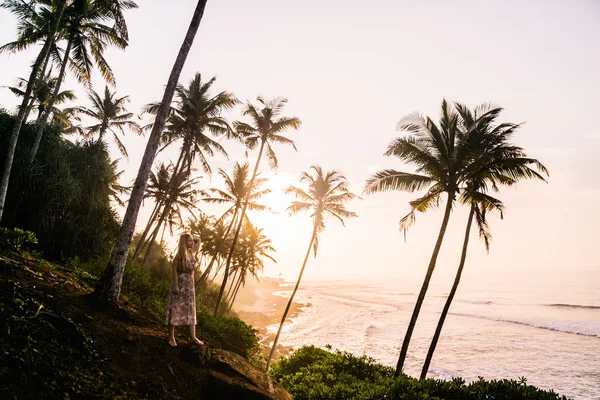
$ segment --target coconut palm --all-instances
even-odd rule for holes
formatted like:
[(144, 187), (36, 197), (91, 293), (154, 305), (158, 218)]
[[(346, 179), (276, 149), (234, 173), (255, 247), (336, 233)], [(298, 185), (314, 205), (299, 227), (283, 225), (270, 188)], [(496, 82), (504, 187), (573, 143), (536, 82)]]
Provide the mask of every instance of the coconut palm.
[[(278, 160), (272, 147), (273, 143), (287, 144), (296, 149), (294, 142), (281, 134), (290, 128), (296, 130), (300, 128), (301, 122), (298, 118), (281, 116), (282, 112), (287, 100), (283, 98), (278, 98), (268, 101), (259, 96), (257, 101), (261, 104), (260, 109), (250, 103), (246, 103), (242, 114), (250, 118), (253, 122), (249, 123), (235, 121), (234, 125), (239, 135), (244, 138), (246, 145), (249, 149), (259, 148), (257, 160), (250, 180), (249, 187), (253, 187), (264, 150), (271, 166), (275, 170), (278, 166)], [(248, 197), (244, 202), (231, 245), (228, 253), (223, 280), (216, 303), (214, 315), (218, 314), (220, 304), (227, 282), (232, 258), (245, 216), (249, 201)]]
[[(194, 160), (198, 157), (204, 171), (210, 174), (212, 171), (207, 156), (214, 156), (216, 152), (227, 156), (225, 149), (217, 140), (224, 136), (231, 139), (238, 137), (223, 115), (224, 110), (233, 108), (238, 102), (234, 95), (225, 91), (213, 96), (210, 94), (210, 90), (216, 79), (214, 77), (207, 82), (203, 82), (201, 74), (197, 72), (188, 86), (178, 85), (175, 94), (174, 104), (170, 109), (165, 132), (162, 139), (165, 147), (177, 142), (181, 142), (181, 147), (179, 159), (176, 165), (176, 169), (182, 169), (184, 165), (191, 169)], [(159, 107), (159, 103), (151, 103), (145, 107), (144, 111), (155, 114)]]
[(125, 204), (119, 195), (125, 195), (129, 193), (131, 189), (131, 187), (120, 185), (119, 181), (125, 171), (123, 170), (117, 172), (119, 159), (115, 159), (110, 163), (111, 171), (111, 183), (109, 189), (109, 197), (114, 201), (120, 206), (123, 207)]
[[(232, 204), (221, 217), (221, 220), (230, 216), (230, 221), (224, 236), (228, 237), (239, 216), (239, 212), (243, 206), (246, 197), (248, 193), (249, 183), (249, 164), (245, 163), (242, 165), (237, 162), (235, 163), (232, 178), (223, 170), (219, 168), (219, 175), (225, 180), (225, 190), (214, 188), (207, 190), (213, 196), (208, 196), (202, 199), (208, 203), (225, 204)], [(257, 176), (249, 200), (248, 207), (250, 210), (263, 211), (271, 209), (255, 202), (272, 191), (270, 189), (260, 190), (261, 186), (268, 180)], [(204, 281), (210, 272), (217, 257), (223, 250), (219, 248), (215, 249), (210, 263), (201, 277), (199, 281)]]
[[(165, 181), (159, 181), (156, 187), (150, 186), (151, 189), (161, 189), (166, 188), (166, 191), (156, 193), (159, 198), (158, 202), (165, 205), (161, 214), (156, 220), (156, 224), (149, 238), (146, 242), (148, 246), (142, 264), (145, 261), (151, 250), (153, 244), (157, 238), (162, 226), (165, 221), (173, 232), (173, 226), (183, 223), (181, 211), (185, 210), (193, 215), (200, 192), (195, 187), (198, 183), (199, 178), (194, 178), (188, 179), (187, 175), (184, 171), (180, 171), (179, 174), (175, 174), (175, 167), (171, 164), (166, 167), (162, 165), (162, 170), (159, 169), (159, 179), (163, 179), (169, 182), (165, 185)], [(152, 177), (152, 182), (156, 179)]]
[(389, 169), (378, 172), (367, 180), (364, 192), (369, 194), (393, 190), (412, 192), (427, 189), (424, 195), (410, 202), (412, 211), (400, 221), (400, 228), (405, 232), (414, 221), (414, 210), (424, 212), (437, 206), (442, 195), (446, 194), (446, 204), (442, 222), (431, 258), (403, 342), (395, 373), (399, 375), (402, 371), (411, 337), (433, 273), (455, 199), (464, 178), (465, 171), (470, 161), (484, 150), (483, 142), (477, 140), (477, 135), (460, 135), (459, 116), (454, 107), (443, 100), (439, 125), (436, 125), (430, 117), (424, 117), (417, 113), (406, 116), (399, 121), (397, 130), (409, 132), (406, 136), (395, 139), (389, 146), (384, 155), (395, 156), (404, 161), (415, 166), (415, 172), (405, 172)]
[[(115, 85), (115, 79), (111, 69), (104, 57), (105, 50), (109, 45), (124, 49), (128, 44), (128, 31), (123, 15), (124, 10), (138, 7), (135, 2), (128, 0), (74, 0), (66, 7), (64, 19), (64, 34), (67, 41), (55, 90), (49, 102), (48, 109), (42, 114), (38, 131), (31, 150), (30, 163), (34, 159), (42, 137), (49, 114), (59, 92), (66, 73), (67, 66), (69, 66), (78, 80), (89, 87), (93, 65), (95, 65), (105, 80), (110, 84)], [(112, 26), (107, 25), (106, 22), (113, 22)]]
[(125, 135), (124, 127), (128, 127), (131, 131), (141, 134), (141, 127), (137, 122), (132, 121), (133, 113), (127, 112), (125, 105), (129, 100), (129, 96), (117, 98), (115, 92), (111, 92), (107, 86), (105, 86), (104, 96), (102, 99), (98, 93), (93, 90), (90, 91), (89, 98), (92, 104), (92, 108), (80, 107), (79, 109), (81, 113), (95, 119), (98, 123), (87, 127), (87, 135), (92, 136), (98, 134), (98, 141), (103, 141), (103, 136), (107, 133), (111, 133), (114, 140), (118, 148), (122, 155), (128, 158), (128, 154), (125, 147), (119, 138), (116, 129), (123, 135)]
[(44, 45), (33, 63), (30, 75), (18, 113), (16, 121), (10, 134), (2, 177), (0, 184), (0, 221), (3, 216), (4, 206), (16, 147), (22, 125), (27, 119), (32, 103), (31, 98), (36, 85), (39, 81), (40, 76), (44, 73), (51, 50), (55, 43), (56, 36), (59, 30), (67, 3), (66, 0), (59, 0), (52, 4), (57, 7), (45, 7), (39, 13), (51, 18), (45, 18), (45, 22), (41, 24), (35, 9), (24, 2), (16, 0), (6, 0), (0, 6), (9, 9), (18, 19), (18, 39), (1, 47), (0, 52), (5, 51), (18, 52), (36, 43), (40, 40), (44, 40)]
[[(176, 166), (173, 174), (178, 175), (183, 172), (189, 176), (195, 158), (199, 159), (204, 170), (208, 173), (212, 172), (206, 156), (213, 156), (217, 152), (227, 155), (226, 151), (216, 139), (223, 137), (230, 138), (238, 137), (222, 115), (224, 111), (235, 106), (238, 102), (234, 95), (228, 92), (222, 92), (214, 96), (209, 93), (216, 78), (213, 78), (207, 82), (203, 82), (200, 74), (197, 72), (188, 86), (178, 85), (175, 94), (174, 105), (170, 107), (166, 130), (162, 140), (165, 147), (177, 142), (181, 142), (181, 148)], [(159, 108), (159, 103), (151, 103), (145, 107), (144, 111), (155, 114)], [(159, 213), (161, 219), (170, 207), (168, 198)]]
[(240, 288), (245, 286), (247, 276), (250, 274), (254, 279), (258, 280), (258, 273), (264, 269), (264, 259), (268, 259), (275, 263), (278, 262), (268, 253), (273, 253), (277, 250), (273, 248), (271, 239), (265, 236), (262, 228), (256, 228), (246, 220), (243, 233), (240, 238), (240, 245), (236, 253), (235, 261), (233, 265), (237, 270), (237, 283), (235, 275), (230, 286), (228, 302), (229, 306), (228, 312), (230, 311), (236, 298)]
[(157, 152), (160, 140), (169, 112), (170, 107), (179, 78), (200, 24), (203, 15), (207, 0), (199, 0), (193, 14), (191, 22), (170, 74), (160, 106), (156, 113), (156, 118), (152, 128), (128, 204), (121, 228), (110, 260), (95, 290), (95, 295), (101, 302), (109, 304), (116, 304), (119, 299), (125, 265), (139, 210), (144, 195), (149, 174)]
[(294, 201), (287, 209), (290, 214), (306, 211), (310, 211), (313, 224), (313, 228), (309, 244), (298, 279), (284, 312), (267, 361), (267, 370), (268, 370), (279, 339), (280, 334), (290, 308), (301, 281), (311, 250), (317, 255), (319, 240), (318, 236), (325, 228), (325, 216), (331, 216), (337, 219), (344, 225), (344, 218), (357, 217), (356, 213), (346, 210), (345, 204), (357, 196), (348, 190), (348, 183), (345, 177), (335, 170), (324, 173), (320, 166), (310, 166), (311, 172), (302, 172), (301, 182), (308, 182), (308, 191), (290, 185), (286, 190), (286, 194), (293, 194), (298, 200)]
[[(33, 104), (37, 109), (37, 119), (40, 119), (48, 105), (52, 94), (56, 86), (57, 78), (52, 76), (52, 71), (49, 71), (43, 78), (39, 84), (32, 99)], [(78, 98), (72, 90), (65, 90), (58, 93), (54, 106), (65, 103), (67, 101), (73, 101)], [(18, 97), (24, 97), (25, 94), (24, 89), (26, 89), (28, 82), (25, 78), (19, 78), (16, 86), (7, 88)], [(60, 110), (54, 107), (51, 114), (55, 115), (60, 114)]]
[(459, 202), (470, 207), (459, 265), (453, 285), (449, 293), (440, 317), (421, 372), (420, 379), (425, 379), (446, 318), (459, 284), (465, 263), (473, 219), (475, 219), (480, 237), (483, 241), (488, 252), (491, 238), (491, 232), (486, 220), (486, 213), (496, 210), (503, 216), (504, 206), (501, 201), (487, 194), (489, 186), (497, 192), (500, 185), (513, 185), (522, 179), (537, 179), (545, 181), (543, 174), (547, 175), (549, 171), (537, 160), (528, 158), (522, 148), (510, 144), (510, 140), (520, 125), (510, 123), (496, 124), (495, 120), (502, 109), (489, 106), (485, 104), (478, 107), (473, 111), (461, 104), (457, 104), (456, 108), (460, 116), (461, 126), (461, 135), (478, 136), (481, 141), (485, 142), (485, 150), (476, 157), (465, 171), (464, 186), (460, 188)]

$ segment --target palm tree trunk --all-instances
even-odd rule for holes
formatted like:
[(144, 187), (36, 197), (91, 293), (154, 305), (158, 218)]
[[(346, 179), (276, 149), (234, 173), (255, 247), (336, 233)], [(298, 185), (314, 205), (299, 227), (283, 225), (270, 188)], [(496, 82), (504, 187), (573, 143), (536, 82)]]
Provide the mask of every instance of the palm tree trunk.
[(266, 371), (268, 372), (271, 362), (273, 356), (280, 336), (281, 331), (296, 293), (303, 275), (304, 270), (308, 260), (315, 238), (317, 234), (317, 226), (318, 225), (314, 224), (313, 232), (303, 263), (299, 276), (293, 291), (287, 305), (282, 318), (276, 335), (274, 339), (273, 345), (267, 360)]
[(53, 106), (60, 92), (61, 85), (65, 75), (67, 66), (69, 62), (69, 56), (72, 46), (75, 32), (71, 32), (69, 38), (67, 46), (65, 50), (63, 61), (59, 75), (58, 75), (55, 88), (51, 98), (45, 109), (39, 122), (38, 130), (30, 152), (29, 160), (29, 164), (31, 164), (35, 158), (50, 114), (53, 108)]
[(56, 32), (61, 22), (65, 7), (65, 1), (61, 1), (58, 7), (58, 15), (54, 24), (51, 28), (47, 39), (43, 47), (33, 65), (32, 69), (19, 111), (9, 139), (4, 168), (2, 178), (0, 182), (0, 222), (2, 219), (7, 191), (13, 162), (17, 143), (22, 125), (25, 121), (30, 109), (28, 106), (34, 87), (38, 79), (41, 66), (44, 60), (50, 51), (54, 38)]
[(173, 67), (153, 126), (130, 198), (119, 235), (109, 263), (96, 287), (95, 293), (99, 301), (110, 304), (116, 304), (119, 298), (126, 259), (137, 219), (140, 206), (146, 189), (148, 177), (155, 157), (175, 90), (183, 67), (195, 37), (203, 15), (207, 0), (199, 0), (194, 12), (193, 17)]
[(228, 255), (225, 268), (224, 277), (217, 300), (214, 313), (214, 316), (217, 316), (221, 299), (224, 291), (228, 276), (230, 264), (245, 217), (247, 208), (255, 179), (261, 159), (265, 143), (263, 139), (260, 147), (258, 156), (253, 173), (252, 177), (249, 183), (246, 196), (245, 195), (244, 203), (238, 224)]
[[(54, 37), (46, 39), (51, 41), (50, 47), (45, 57), (42, 68), (38, 75), (39, 77), (38, 81), (44, 78), (45, 76), (48, 64), (51, 57), (51, 49), (54, 43)], [(40, 89), (37, 82), (34, 82), (34, 88), (32, 96), (31, 94), (31, 99), (27, 107), (27, 110), (25, 114), (24, 121), (28, 121), (27, 120), (36, 100), (38, 94)], [(38, 120), (40, 116), (41, 118), (41, 113), (38, 113)], [(41, 52), (45, 52), (43, 48)]]
[(233, 293), (230, 299), (229, 300), (229, 307), (227, 311), (228, 312), (230, 312), (232, 308), (242, 283), (242, 281), (241, 276), (236, 285)]
[(408, 348), (413, 331), (431, 279), (444, 236), (448, 223), (452, 207), (454, 197), (454, 193), (448, 193), (448, 197), (443, 220), (429, 265), (417, 300), (404, 338), (400, 354), (395, 372), (395, 376), (399, 376), (402, 372), (407, 353)]
[(468, 219), (464, 240), (460, 262), (452, 288), (448, 296), (436, 328), (436, 330), (429, 348), (421, 373), (420, 378), (422, 380), (426, 378), (432, 358), (444, 324), (447, 315), (452, 302), (457, 290), (465, 263), (471, 227), (476, 206), (472, 205)]

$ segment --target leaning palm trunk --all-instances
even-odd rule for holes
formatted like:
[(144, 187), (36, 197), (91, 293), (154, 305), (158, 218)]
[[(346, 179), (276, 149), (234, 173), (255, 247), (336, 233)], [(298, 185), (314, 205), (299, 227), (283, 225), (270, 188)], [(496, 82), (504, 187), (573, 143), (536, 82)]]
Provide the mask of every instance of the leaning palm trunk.
[(317, 234), (317, 225), (315, 222), (312, 235), (303, 263), (299, 276), (293, 291), (287, 305), (282, 318), (276, 335), (274, 339), (273, 345), (268, 358), (266, 368), (267, 372), (269, 370), (270, 364), (276, 348), (280, 335), (283, 326), (286, 319), (295, 295), (297, 291), (303, 275), (304, 270), (306, 265), (315, 239)]
[(29, 104), (31, 96), (38, 79), (42, 65), (49, 54), (53, 43), (55, 34), (61, 22), (65, 7), (65, 0), (59, 3), (58, 15), (54, 24), (51, 28), (45, 43), (34, 63), (32, 69), (18, 114), (9, 139), (4, 168), (2, 178), (0, 182), (0, 221), (2, 219), (8, 186), (16, 147), (22, 124), (25, 122), (30, 109)]
[(439, 320), (423, 366), (420, 377), (421, 380), (425, 379), (438, 341), (447, 315), (460, 281), (466, 258), (470, 232), (474, 214), (475, 212), (475, 205), (472, 205), (468, 219), (462, 251), (460, 262), (452, 288), (448, 296)]
[(238, 281), (233, 293), (230, 299), (229, 300), (229, 307), (227, 311), (228, 312), (230, 312), (236, 299), (238, 292), (242, 284), (242, 280), (241, 277)]
[(395, 374), (397, 376), (401, 374), (403, 369), (411, 337), (414, 329), (433, 273), (444, 236), (448, 223), (452, 207), (454, 193), (448, 193), (448, 197), (443, 220), (429, 265), (427, 270), (426, 275), (416, 302), (403, 342), (398, 362), (396, 367)]
[(228, 255), (225, 267), (224, 276), (216, 303), (214, 314), (214, 316), (217, 316), (221, 300), (224, 292), (228, 277), (230, 264), (245, 217), (251, 194), (253, 189), (253, 185), (255, 180), (265, 144), (265, 140), (262, 140), (252, 177), (248, 185), (247, 191), (248, 195), (245, 198), (240, 217), (236, 230)]
[(69, 62), (69, 57), (74, 38), (74, 32), (72, 32), (69, 37), (68, 43), (66, 47), (60, 72), (57, 79), (55, 88), (51, 98), (38, 122), (39, 125), (34, 142), (30, 151), (29, 164), (33, 162), (37, 153), (49, 116), (52, 111), (55, 102), (58, 96), (66, 72), (66, 68)]
[(98, 283), (95, 293), (101, 302), (112, 304), (116, 304), (119, 298), (125, 265), (129, 248), (134, 231), (140, 206), (146, 189), (148, 177), (155, 158), (162, 133), (177, 84), (183, 67), (195, 37), (203, 15), (207, 0), (199, 0), (189, 27), (171, 72), (145, 151), (132, 191), (119, 235), (109, 263)]

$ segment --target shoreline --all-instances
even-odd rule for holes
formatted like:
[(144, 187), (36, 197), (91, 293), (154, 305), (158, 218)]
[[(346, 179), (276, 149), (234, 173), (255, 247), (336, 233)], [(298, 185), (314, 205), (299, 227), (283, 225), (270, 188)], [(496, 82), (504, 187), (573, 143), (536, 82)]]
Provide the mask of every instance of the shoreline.
[[(259, 284), (245, 288), (244, 292), (240, 292), (239, 301), (235, 303), (233, 308), (236, 314), (246, 323), (258, 330), (261, 344), (263, 347), (263, 354), (268, 358), (276, 332), (268, 332), (268, 327), (276, 324), (279, 325), (284, 312), (289, 300), (289, 296), (283, 296), (277, 293), (286, 292), (291, 292), (292, 288), (284, 287), (280, 285), (287, 283), (283, 279), (263, 278)], [(310, 307), (311, 303), (305, 303), (293, 301), (290, 307), (285, 323), (288, 324), (302, 312), (304, 307)], [(286, 346), (278, 344), (272, 360), (277, 361), (280, 357), (289, 355), (294, 348), (291, 346)]]

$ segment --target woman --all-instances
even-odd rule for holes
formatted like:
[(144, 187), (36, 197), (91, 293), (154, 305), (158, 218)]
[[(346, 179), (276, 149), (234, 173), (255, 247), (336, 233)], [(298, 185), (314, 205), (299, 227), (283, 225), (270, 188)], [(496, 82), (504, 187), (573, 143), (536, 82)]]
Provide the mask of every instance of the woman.
[(174, 335), (176, 326), (186, 325), (190, 328), (188, 332), (190, 341), (200, 345), (204, 345), (204, 343), (196, 338), (195, 328), (196, 322), (195, 290), (194, 283), (194, 273), (196, 261), (194, 255), (200, 247), (200, 239), (186, 233), (180, 236), (177, 253), (174, 258), (172, 264), (172, 269), (173, 275), (169, 293), (167, 315), (166, 322), (169, 329), (169, 344), (174, 347), (178, 345)]

